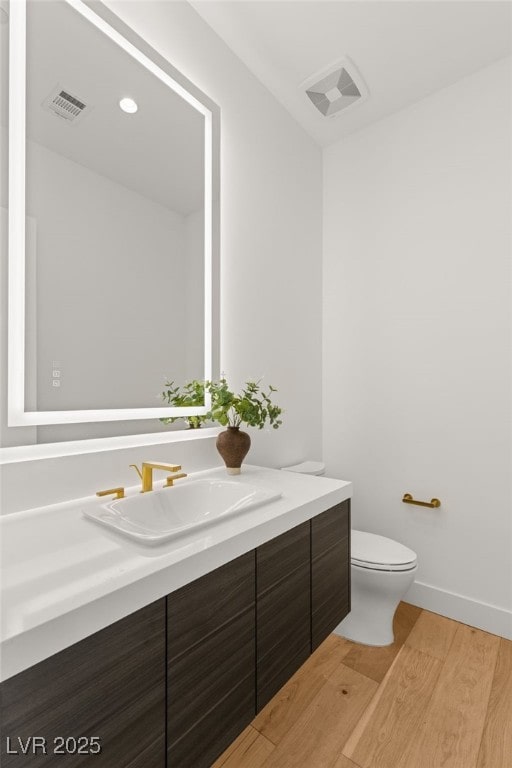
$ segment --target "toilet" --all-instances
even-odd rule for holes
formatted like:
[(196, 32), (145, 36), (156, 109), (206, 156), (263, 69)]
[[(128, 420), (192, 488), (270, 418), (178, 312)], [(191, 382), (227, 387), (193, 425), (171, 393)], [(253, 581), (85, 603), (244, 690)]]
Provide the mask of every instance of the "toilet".
[[(398, 604), (414, 581), (417, 568), (417, 557), (415, 552), (402, 544), (386, 537), (367, 532), (351, 530), (351, 613), (334, 629), (335, 633), (355, 642), (371, 646), (384, 646), (394, 642), (393, 619)], [(282, 468), (283, 470), (313, 475), (323, 475), (326, 467), (322, 462), (306, 461), (299, 464)]]

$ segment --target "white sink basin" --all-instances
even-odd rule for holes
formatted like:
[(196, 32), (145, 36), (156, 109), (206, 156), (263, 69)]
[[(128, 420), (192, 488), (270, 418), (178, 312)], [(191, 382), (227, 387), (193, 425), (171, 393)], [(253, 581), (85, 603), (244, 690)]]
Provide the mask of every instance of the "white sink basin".
[(207, 526), (224, 519), (228, 516), (247, 511), (256, 507), (273, 501), (281, 496), (282, 492), (243, 482), (213, 479), (181, 480), (179, 485), (121, 499), (93, 508), (83, 510), (83, 514), (94, 521), (120, 532), (144, 544), (155, 545), (189, 532), (193, 529)]

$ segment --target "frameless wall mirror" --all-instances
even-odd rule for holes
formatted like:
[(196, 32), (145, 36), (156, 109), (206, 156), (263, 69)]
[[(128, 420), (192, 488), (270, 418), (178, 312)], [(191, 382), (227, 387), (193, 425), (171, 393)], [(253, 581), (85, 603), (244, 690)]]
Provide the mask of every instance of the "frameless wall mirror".
[(209, 404), (187, 409), (166, 407), (160, 397), (165, 379), (180, 383), (192, 379), (206, 380), (217, 375), (217, 245), (215, 240), (218, 193), (219, 111), (213, 103), (100, 3), (77, 0), (18, 0), (10, 3), (9, 198), (9, 299), (8, 426), (46, 425), (143, 419), (206, 413)]

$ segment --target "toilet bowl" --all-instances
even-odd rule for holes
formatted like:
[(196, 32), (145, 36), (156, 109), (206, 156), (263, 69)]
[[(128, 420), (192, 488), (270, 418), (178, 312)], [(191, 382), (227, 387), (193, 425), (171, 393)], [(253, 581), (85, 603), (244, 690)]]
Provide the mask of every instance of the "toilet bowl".
[(317, 476), (325, 474), (325, 465), (323, 462), (307, 460), (298, 464), (292, 465), (293, 466), (282, 467), (282, 470), (289, 471), (301, 474), (311, 475), (315, 475)]
[[(389, 538), (367, 532), (351, 530), (351, 613), (335, 628), (334, 632), (352, 641), (372, 646), (384, 646), (394, 642), (393, 619), (398, 604), (414, 581), (417, 568), (417, 557), (415, 552), (407, 547)], [(305, 474), (322, 475), (325, 468), (321, 462), (307, 462), (282, 469)]]

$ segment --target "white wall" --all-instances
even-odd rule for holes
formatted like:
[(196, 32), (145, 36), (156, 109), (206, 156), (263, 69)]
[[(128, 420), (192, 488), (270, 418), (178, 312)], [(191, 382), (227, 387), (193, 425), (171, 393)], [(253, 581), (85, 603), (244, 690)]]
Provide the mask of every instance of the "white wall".
[[(324, 455), (330, 475), (354, 480), (353, 526), (402, 540), (419, 554), (418, 582), (408, 595), (411, 602), (512, 637), (511, 389), (511, 102), (510, 60), (503, 60), (325, 150), (324, 160)], [(436, 510), (402, 504), (404, 491), (423, 501), (439, 496), (443, 506)]]
[(283, 427), (277, 431), (250, 432), (253, 439), (250, 461), (275, 467), (321, 453), (321, 151), (187, 3), (109, 2), (110, 7), (221, 107), (221, 367), (235, 386), (247, 379), (263, 377), (280, 390), (276, 399), (285, 410)]
[[(84, 408), (155, 407), (165, 375), (181, 382), (185, 377), (185, 348), (175, 336), (175, 329), (185, 326), (185, 296), (182, 286), (187, 280), (187, 265), (193, 262), (192, 254), (186, 252), (186, 217), (34, 142), (28, 142), (27, 214), (35, 219), (37, 234), (37, 410), (71, 410)], [(52, 360), (61, 362), (60, 388), (52, 387)], [(195, 260), (202, 263), (202, 252), (201, 248), (195, 254)], [(203, 368), (200, 355), (195, 366), (197, 372)], [(27, 368), (32, 369), (33, 361), (27, 358)]]
[[(253, 445), (249, 458), (253, 462), (275, 467), (321, 453), (321, 152), (295, 122), (186, 2), (129, 2), (109, 2), (112, 9), (221, 107), (221, 241), (222, 367), (235, 386), (249, 377), (265, 376), (265, 380), (279, 388), (278, 401), (285, 410), (283, 427), (279, 431), (261, 432), (251, 430)], [(31, 462), (22, 467), (8, 464), (3, 471), (4, 512), (61, 499), (94, 491), (107, 481), (117, 483), (134, 482), (128, 465), (138, 457), (123, 451), (123, 463), (118, 463), (119, 451), (101, 457), (86, 455), (79, 459)], [(220, 462), (213, 445), (187, 448), (177, 445), (144, 451), (146, 456), (179, 461), (182, 457), (185, 470), (210, 462), (211, 466)], [(21, 501), (15, 490), (21, 482), (24, 488)]]

